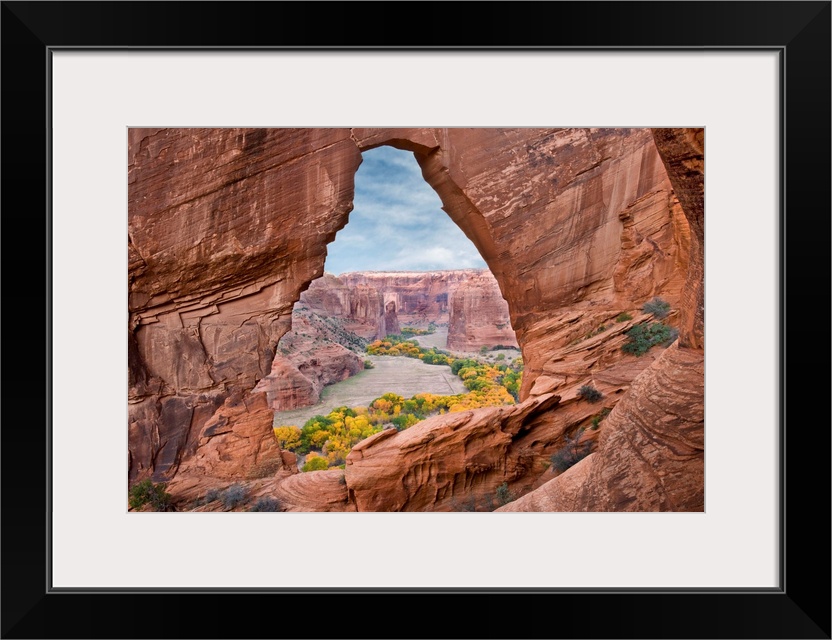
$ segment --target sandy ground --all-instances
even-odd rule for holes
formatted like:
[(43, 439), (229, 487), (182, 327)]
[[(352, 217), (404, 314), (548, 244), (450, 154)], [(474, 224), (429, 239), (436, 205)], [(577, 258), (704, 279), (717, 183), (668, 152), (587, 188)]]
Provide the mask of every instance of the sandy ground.
[[(426, 364), (414, 358), (387, 356), (364, 356), (375, 364), (375, 368), (362, 371), (346, 380), (324, 388), (320, 402), (313, 406), (275, 414), (274, 426), (291, 425), (302, 427), (305, 422), (316, 415), (326, 414), (340, 406), (365, 406), (388, 391), (407, 398), (419, 393), (450, 395), (468, 392), (461, 380), (453, 374), (448, 366)], [(447, 339), (447, 327), (438, 327), (434, 334), (413, 337), (422, 347), (446, 349)], [(505, 354), (506, 365), (521, 354), (518, 349), (490, 351), (484, 356), (478, 353), (451, 352), (457, 357), (474, 357), (494, 363), (499, 354)]]
[(275, 413), (275, 425), (295, 425), (301, 427), (310, 418), (320, 414), (326, 414), (335, 408), (342, 406), (366, 406), (375, 399), (388, 392), (396, 393), (406, 398), (419, 393), (431, 393), (445, 395), (450, 395), (468, 392), (461, 380), (452, 373), (449, 366), (429, 365), (413, 358), (388, 356), (365, 356), (374, 363), (375, 368), (362, 371), (346, 380), (326, 387), (323, 391), (321, 402), (311, 407)]

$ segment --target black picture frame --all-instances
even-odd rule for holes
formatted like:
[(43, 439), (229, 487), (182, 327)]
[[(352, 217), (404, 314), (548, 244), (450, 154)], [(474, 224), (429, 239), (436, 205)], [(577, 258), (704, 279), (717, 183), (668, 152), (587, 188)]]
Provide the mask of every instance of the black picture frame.
[[(206, 2), (2, 2), (2, 240), (4, 325), (2, 462), (1, 625), (2, 638), (426, 637), (719, 638), (830, 638), (830, 435), (825, 400), (829, 386), (829, 366), (817, 367), (817, 353), (830, 354), (827, 325), (830, 314), (830, 2), (573, 2), (457, 3), (406, 3), (413, 24), (401, 24), (382, 3)], [(767, 49), (780, 51), (782, 86), (781, 239), (781, 436), (782, 546), (780, 588), (771, 590), (615, 590), (450, 592), (426, 590), (289, 593), (212, 591), (201, 592), (55, 592), (50, 589), (47, 556), (50, 406), (48, 402), (51, 322), (49, 311), (49, 87), (50, 51), (65, 47), (96, 49), (140, 47), (177, 48), (249, 47), (454, 48), (485, 50), (494, 48)], [(503, 541), (491, 562), (511, 561), (511, 542)], [(93, 486), (79, 501), (79, 513), (95, 507)], [(378, 611), (394, 611), (402, 623), (392, 629)], [(796, 304), (798, 293), (810, 281), (812, 293), (802, 308)], [(668, 82), (684, 100), (684, 77)]]

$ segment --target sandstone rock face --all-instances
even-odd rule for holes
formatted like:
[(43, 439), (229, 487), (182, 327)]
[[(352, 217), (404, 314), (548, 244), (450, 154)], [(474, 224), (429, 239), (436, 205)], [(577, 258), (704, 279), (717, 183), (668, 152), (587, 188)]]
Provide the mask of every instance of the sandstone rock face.
[(654, 140), (660, 155), (667, 168), (674, 190), (684, 210), (690, 229), (689, 259), (683, 298), (680, 344), (694, 348), (704, 348), (704, 129), (679, 128), (675, 129), (656, 128), (652, 130)]
[(381, 331), (380, 323), (384, 312), (384, 298), (383, 291), (371, 285), (357, 283), (353, 284), (349, 280), (327, 274), (313, 281), (307, 290), (302, 293), (298, 305), (303, 306), (322, 316), (341, 320), (345, 329), (369, 340), (375, 339)]
[(323, 274), (323, 252), (351, 211), (355, 171), (360, 163), (360, 152), (346, 129), (130, 129), (128, 154), (129, 242), (129, 454), (131, 479), (151, 475), (158, 480), (172, 478), (182, 458), (194, 454), (203, 425), (231, 393), (249, 390), (271, 370), (277, 342), (290, 327), (290, 312), (304, 285)]
[(534, 452), (511, 447), (513, 440), (532, 426), (537, 418), (557, 404), (561, 398), (551, 395), (517, 406), (463, 412), (430, 418), (404, 431), (385, 430), (359, 443), (348, 455), (345, 472), (350, 500), (361, 511), (433, 511), (450, 510), (459, 503), (492, 495), (501, 482), (519, 480), (537, 463)]
[[(167, 488), (175, 497), (175, 506), (178, 511), (214, 512), (221, 511), (250, 511), (260, 498), (276, 501), (280, 512), (354, 512), (356, 507), (347, 501), (347, 491), (343, 471), (339, 469), (288, 475), (257, 477), (248, 476), (244, 479), (231, 482), (227, 479), (208, 476), (178, 474)], [(225, 506), (221, 493), (233, 485), (241, 487), (245, 497), (239, 505)], [(219, 494), (219, 499), (208, 502), (205, 498), (212, 491)]]
[[(372, 339), (399, 332), (401, 326), (417, 326), (426, 327), (429, 323), (448, 324), (448, 348), (461, 351), (477, 351), (482, 346), (506, 345), (517, 347), (517, 342), (511, 324), (508, 305), (503, 297), (496, 279), (488, 270), (478, 269), (426, 272), (357, 272), (342, 274), (338, 277), (328, 274), (312, 283), (307, 291), (301, 295), (301, 302), (320, 314), (344, 320), (346, 327), (364, 337)], [(396, 322), (387, 314), (391, 304), (395, 306)]]
[(401, 333), (401, 329), (396, 311), (396, 304), (394, 301), (386, 302), (381, 331), (377, 337), (382, 338), (388, 335), (395, 335)]
[(482, 346), (491, 347), (499, 345), (517, 347), (517, 341), (510, 323), (508, 306), (501, 293), (496, 279), (488, 271), (481, 271), (459, 282), (450, 293), (448, 348), (457, 351), (478, 351)]
[[(505, 482), (513, 495), (523, 495), (542, 484), (541, 478), (551, 479), (550, 456), (567, 446), (566, 438), (577, 436), (591, 448), (609, 427), (603, 417), (623, 397), (633, 381), (661, 355), (657, 349), (642, 357), (623, 354), (620, 349), (624, 337), (610, 339), (608, 357), (616, 359), (590, 382), (604, 395), (600, 402), (590, 403), (579, 396), (580, 385), (588, 381), (585, 373), (570, 380), (548, 378), (539, 386), (542, 392), (517, 405), (441, 415), (430, 418), (402, 432), (384, 431), (359, 443), (346, 458), (346, 477), (351, 499), (359, 511), (427, 511), (492, 510), (498, 507), (497, 487)], [(586, 344), (584, 365), (599, 356), (590, 354), (600, 345)], [(598, 428), (593, 428), (593, 419), (599, 419)]]
[(284, 411), (317, 404), (324, 386), (341, 381), (364, 369), (363, 358), (336, 341), (340, 338), (325, 319), (309, 313), (297, 312), (293, 314), (292, 330), (283, 336), (272, 364), (271, 372), (258, 383), (254, 390), (266, 394), (269, 405), (276, 411)]
[(265, 477), (298, 473), (295, 455), (280, 450), (272, 432), (273, 414), (262, 393), (231, 395), (216, 412), (205, 423), (200, 431), (196, 453), (183, 462), (180, 471), (183, 476), (195, 475), (232, 480), (253, 477)]
[(370, 287), (380, 292), (385, 303), (394, 302), (399, 320), (403, 325), (416, 325), (425, 326), (431, 322), (444, 323), (448, 322), (448, 299), (450, 290), (460, 282), (478, 274), (482, 270), (451, 270), (447, 271), (417, 272), (356, 272), (341, 274), (338, 278), (350, 287)]
[[(662, 462), (680, 456), (661, 479), (661, 497), (643, 507), (693, 509), (704, 500), (703, 483), (690, 471), (704, 456), (696, 447), (698, 420), (667, 434), (662, 430), (680, 415), (686, 424), (703, 406), (702, 388), (694, 383), (703, 342), (701, 196), (701, 132), (673, 130), (669, 135), (638, 129), (353, 129), (131, 129), (129, 133), (129, 330), (130, 477), (176, 478), (178, 484), (218, 467), (223, 475), (247, 469), (266, 445), (251, 435), (244, 446), (230, 440), (237, 423), (253, 429), (246, 403), (241, 414), (224, 409), (227, 398), (245, 394), (270, 372), (278, 340), (289, 328), (291, 309), (305, 287), (322, 273), (326, 245), (347, 221), (361, 150), (387, 144), (413, 151), (425, 178), (439, 194), (445, 210), (475, 244), (499, 283), (526, 365), (520, 406), (485, 410), (464, 417), (440, 416), (397, 435), (377, 436), (359, 446), (345, 474), (349, 496), (356, 508), (447, 509), (458, 489), (475, 486), (484, 497), (503, 481), (518, 493), (532, 489), (545, 472), (528, 471), (520, 446), (537, 447), (547, 456), (562, 435), (587, 419), (589, 415), (567, 417), (569, 406), (594, 410), (586, 401), (569, 404), (568, 392), (593, 379), (617, 408), (602, 424), (597, 452), (551, 482), (562, 483), (588, 469), (604, 488), (576, 490), (573, 509), (630, 509), (629, 493), (657, 487), (656, 470), (631, 463), (656, 440), (679, 451), (645, 458)], [(607, 341), (614, 329), (593, 333), (622, 310), (638, 311), (644, 302), (657, 294), (672, 303), (683, 344), (674, 350), (693, 370), (678, 368), (670, 352), (644, 375), (659, 380), (673, 395), (654, 393), (637, 378), (642, 359), (621, 356)], [(643, 409), (648, 398), (659, 398), (633, 432), (612, 414), (633, 415), (624, 402)], [(619, 455), (602, 440), (634, 435), (633, 455)], [(216, 411), (229, 433), (211, 437), (204, 434)], [(376, 470), (376, 484), (393, 492), (385, 504), (362, 465)], [(217, 436), (229, 438), (222, 451), (245, 462), (224, 461)], [(537, 411), (555, 389), (562, 401)], [(379, 459), (406, 466), (391, 472)], [(406, 305), (396, 300), (400, 323)], [(415, 446), (427, 448), (428, 454), (415, 456)], [(492, 444), (480, 449), (478, 438)], [(272, 428), (262, 419), (263, 434)]]
[(674, 346), (666, 350), (634, 383), (629, 393), (623, 396), (605, 422), (596, 453), (549, 482), (500, 509), (504, 511), (704, 511), (704, 406), (695, 400), (704, 396), (704, 361), (702, 351)]

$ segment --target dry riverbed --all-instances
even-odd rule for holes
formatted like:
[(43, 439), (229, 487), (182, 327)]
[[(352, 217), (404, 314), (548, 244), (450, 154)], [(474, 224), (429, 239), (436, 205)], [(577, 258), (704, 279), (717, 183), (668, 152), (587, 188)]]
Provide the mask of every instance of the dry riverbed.
[(320, 402), (314, 406), (288, 411), (275, 413), (274, 425), (295, 425), (301, 428), (308, 419), (321, 414), (325, 415), (337, 407), (344, 406), (350, 407), (365, 406), (385, 393), (392, 392), (407, 398), (419, 393), (429, 393), (443, 395), (451, 395), (468, 392), (461, 380), (452, 373), (449, 366), (426, 364), (415, 358), (389, 356), (366, 356), (374, 365), (374, 369), (367, 369), (347, 379), (324, 388)]

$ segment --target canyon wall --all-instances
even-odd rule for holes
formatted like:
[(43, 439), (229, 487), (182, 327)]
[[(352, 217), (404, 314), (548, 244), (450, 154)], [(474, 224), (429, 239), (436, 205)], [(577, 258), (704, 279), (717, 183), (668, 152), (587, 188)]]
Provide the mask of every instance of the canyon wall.
[(377, 287), (363, 283), (352, 283), (331, 274), (324, 274), (324, 276), (313, 281), (307, 290), (302, 293), (298, 304), (298, 308), (306, 308), (324, 317), (338, 318), (346, 329), (368, 340), (375, 340), (382, 329), (380, 324), (384, 311), (384, 293)]
[(483, 347), (505, 346), (518, 347), (514, 331), (511, 326), (508, 305), (501, 294), (498, 283), (489, 271), (479, 271), (459, 282), (450, 290), (449, 298), (448, 337), (447, 346), (451, 351), (474, 352)]
[(517, 342), (511, 324), (508, 305), (500, 291), (498, 282), (487, 269), (466, 269), (428, 272), (353, 272), (335, 276), (328, 274), (312, 283), (301, 296), (300, 303), (320, 314), (341, 319), (345, 327), (368, 339), (382, 338), (392, 332), (384, 323), (383, 317), (390, 302), (395, 305), (396, 319), (400, 326), (427, 327), (430, 322), (448, 325), (448, 348), (460, 351), (477, 351), (483, 346), (507, 345), (517, 347)]
[[(619, 499), (618, 487), (649, 487), (656, 472), (615, 454), (615, 439), (629, 438), (626, 416), (634, 416), (653, 388), (645, 375), (668, 391), (656, 397), (630, 445), (636, 456), (660, 438), (672, 452), (678, 436), (661, 431), (676, 416), (684, 416), (684, 448), (672, 472), (661, 477), (664, 494), (673, 498), (647, 508), (693, 510), (703, 503), (703, 451), (698, 447), (703, 399), (693, 379), (681, 377), (678, 361), (656, 349), (647, 360), (621, 355), (622, 332), (607, 326), (623, 310), (637, 316), (643, 303), (658, 294), (670, 302), (684, 340), (674, 349), (684, 355), (686, 376), (701, 377), (687, 359), (701, 358), (702, 222), (686, 202), (695, 199), (695, 179), (681, 175), (697, 159), (696, 131), (672, 134), (667, 142), (646, 129), (355, 129), (131, 129), (129, 135), (129, 233), (130, 477), (174, 478), (183, 487), (196, 476), (213, 477), (222, 460), (201, 451), (215, 446), (217, 415), (236, 392), (245, 396), (270, 371), (277, 341), (289, 329), (290, 309), (310, 282), (322, 274), (326, 245), (345, 223), (352, 207), (353, 179), (362, 151), (385, 143), (413, 152), (427, 182), (437, 191), (448, 214), (475, 244), (497, 280), (526, 363), (520, 406), (439, 416), (401, 433), (375, 436), (352, 450), (345, 474), (348, 503), (356, 508), (446, 509), (467, 490), (483, 497), (505, 481), (519, 492), (540, 491), (547, 473), (538, 464), (598, 408), (575, 396), (578, 385), (593, 381), (613, 408), (600, 429), (592, 456), (548, 482), (564, 482), (591, 464), (608, 489), (583, 493), (568, 506), (575, 510), (618, 510), (630, 504)], [(253, 461), (260, 447), (252, 437), (235, 439), (234, 459)], [(391, 472), (382, 459), (401, 466), (404, 492), (387, 499)], [(231, 437), (247, 411), (226, 413), (223, 437)], [(675, 181), (691, 191), (680, 203), (667, 169)], [(294, 496), (312, 479), (292, 478)]]
[(347, 346), (352, 346), (357, 349), (360, 345), (345, 345), (340, 343), (349, 339), (330, 319), (311, 313), (296, 310), (292, 316), (292, 329), (282, 337), (269, 374), (261, 379), (254, 391), (265, 393), (270, 407), (276, 411), (285, 411), (317, 404), (324, 386), (344, 380), (364, 369), (363, 358)]

